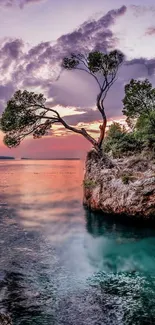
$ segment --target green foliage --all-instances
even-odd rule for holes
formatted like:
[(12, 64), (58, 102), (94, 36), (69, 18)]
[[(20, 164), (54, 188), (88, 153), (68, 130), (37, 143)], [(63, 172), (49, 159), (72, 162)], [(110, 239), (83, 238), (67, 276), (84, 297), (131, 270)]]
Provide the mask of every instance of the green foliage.
[(140, 115), (145, 114), (149, 117), (150, 112), (155, 110), (155, 90), (153, 87), (152, 89), (152, 84), (146, 79), (143, 81), (136, 80), (132, 79), (129, 84), (128, 83), (125, 87), (125, 96), (123, 100), (124, 107), (123, 110), (123, 114), (127, 116), (129, 118), (138, 118)]
[(155, 149), (155, 110), (150, 112), (149, 116), (145, 114), (142, 114), (137, 120), (135, 127), (135, 135), (137, 139), (139, 139), (144, 142), (145, 147), (152, 148), (150, 149)]
[(0, 122), (0, 128), (5, 134), (4, 138), (4, 142), (9, 148), (18, 146), (23, 138), (28, 135), (32, 133), (35, 138), (44, 135), (50, 129), (51, 125), (51, 121), (47, 119), (42, 124), (40, 119), (45, 118), (45, 113), (46, 113), (44, 105), (46, 100), (42, 94), (36, 94), (32, 92), (24, 91), (23, 92), (19, 90), (14, 95), (7, 103), (7, 106), (1, 117)]
[(76, 69), (78, 66), (82, 66), (82, 70), (88, 71), (93, 74), (100, 73), (104, 76), (110, 75), (116, 72), (119, 66), (123, 61), (124, 57), (122, 53), (116, 50), (114, 50), (107, 54), (101, 53), (103, 52), (95, 51), (91, 52), (86, 56), (82, 54), (71, 54), (70, 58), (69, 56), (64, 58), (62, 63), (62, 67), (68, 70)]
[(154, 150), (155, 148), (155, 92), (155, 88), (153, 88), (151, 83), (146, 79), (144, 81), (134, 80), (132, 79), (129, 84), (125, 85), (125, 96), (123, 100), (124, 107), (123, 112), (127, 117), (127, 122), (129, 126), (132, 130), (134, 134), (135, 139), (143, 143), (143, 147), (147, 147)]
[(88, 189), (94, 188), (96, 186), (96, 182), (95, 181), (91, 179), (86, 179), (88, 180), (84, 180), (83, 183), (84, 187)]
[(111, 153), (114, 158), (118, 158), (124, 155), (129, 155), (134, 153), (140, 151), (142, 144), (143, 143), (139, 140), (141, 139), (136, 139), (135, 134), (131, 132), (127, 132), (126, 129), (119, 124), (114, 122), (110, 127), (104, 142), (103, 146), (103, 150), (108, 153), (108, 152), (112, 152)]
[(133, 175), (131, 173), (125, 172), (127, 173), (123, 173), (121, 177), (122, 181), (126, 186), (127, 184), (128, 186), (129, 182), (133, 182), (137, 180), (137, 178)]
[(108, 132), (108, 137), (111, 138), (116, 138), (116, 139), (121, 137), (122, 135), (126, 133), (125, 129), (121, 127), (122, 126), (118, 123), (117, 122), (113, 122), (110, 126)]
[(76, 68), (79, 64), (79, 61), (77, 57), (73, 54), (72, 53), (70, 58), (65, 57), (63, 60), (62, 65), (63, 69), (64, 68), (67, 70), (71, 70)]
[(130, 175), (126, 174), (124, 174), (121, 176), (122, 182), (126, 185), (128, 185), (130, 180)]
[(116, 50), (114, 50), (107, 54), (101, 53), (103, 52), (97, 52), (99, 51), (89, 53), (88, 58), (88, 66), (90, 71), (94, 73), (99, 72), (103, 74), (105, 76), (113, 73), (123, 61), (123, 57), (124, 58), (122, 53)]
[(98, 51), (89, 53), (88, 58), (88, 67), (90, 71), (94, 73), (99, 72), (102, 66), (103, 59), (103, 55), (105, 55), (100, 52), (96, 52)]

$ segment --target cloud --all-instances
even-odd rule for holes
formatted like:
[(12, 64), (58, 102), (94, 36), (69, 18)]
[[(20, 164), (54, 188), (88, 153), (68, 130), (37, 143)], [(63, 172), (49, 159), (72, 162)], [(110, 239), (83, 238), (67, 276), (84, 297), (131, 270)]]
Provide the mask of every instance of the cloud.
[(155, 11), (155, 7), (154, 6), (150, 6), (136, 5), (131, 5), (130, 7), (136, 17), (141, 17), (139, 16), (146, 15), (148, 13), (150, 13), (154, 15)]
[[(1, 81), (6, 83), (11, 82), (16, 85), (17, 88), (39, 89), (44, 92), (48, 96), (53, 96), (55, 100), (55, 104), (60, 103), (63, 105), (67, 105), (66, 98), (66, 94), (68, 97), (68, 90), (64, 88), (64, 84), (66, 84), (66, 80), (62, 79), (61, 83), (56, 85), (52, 82), (56, 77), (60, 71), (60, 63), (63, 57), (73, 51), (73, 47), (78, 52), (97, 49), (107, 52), (114, 45), (115, 39), (112, 32), (109, 28), (114, 24), (117, 18), (125, 14), (126, 10), (126, 6), (123, 6), (116, 10), (112, 10), (98, 19), (89, 20), (83, 23), (81, 26), (71, 33), (63, 35), (55, 42), (43, 42), (34, 47), (30, 48), (27, 52), (24, 52), (24, 45), (22, 41), (17, 39), (14, 40), (8, 39), (1, 44), (0, 53), (0, 72), (4, 80)], [(69, 105), (82, 105), (82, 96), (78, 92), (77, 97), (73, 90), (74, 96), (70, 102)], [(75, 85), (74, 89), (78, 88), (77, 85), (77, 75), (72, 78), (72, 74), (66, 76), (68, 79), (68, 85), (72, 79), (72, 83)], [(89, 95), (90, 100), (83, 103), (87, 106), (91, 104), (91, 95)], [(90, 79), (85, 76), (84, 79), (89, 86), (91, 82), (86, 80)], [(14, 1), (9, 1), (7, 4), (13, 5)], [(79, 86), (81, 82), (81, 75), (79, 75)], [(0, 0), (2, 5), (4, 1)], [(27, 3), (33, 2), (29, 0)]]
[(77, 125), (79, 123), (90, 123), (94, 121), (98, 121), (101, 120), (101, 116), (98, 110), (86, 109), (85, 113), (83, 113), (79, 115), (75, 114), (66, 116), (64, 116), (65, 121), (69, 124), (73, 125)]
[(25, 5), (30, 4), (37, 4), (46, 0), (0, 0), (0, 5), (1, 7), (5, 7), (9, 8), (18, 6), (19, 7), (22, 9)]
[(42, 43), (35, 47), (30, 50), (26, 57), (27, 60), (34, 64), (32, 69), (35, 69), (35, 62), (36, 64), (36, 69), (38, 69), (38, 66), (49, 63), (53, 64), (60, 61), (64, 56), (74, 51), (79, 52), (96, 49), (102, 48), (102, 51), (107, 51), (112, 46), (113, 42), (113, 33), (108, 28), (115, 23), (115, 20), (126, 12), (126, 8), (127, 7), (123, 6), (119, 9), (110, 11), (105, 15), (97, 20), (91, 20), (84, 22), (81, 26), (71, 33), (66, 34), (61, 36), (55, 43), (56, 44), (51, 44), (47, 42)]
[[(2, 88), (0, 90), (1, 107), (12, 93), (18, 88), (30, 90), (44, 93), (48, 101), (51, 101), (51, 106), (60, 105), (64, 107), (64, 111), (63, 116), (65, 116), (67, 122), (75, 125), (82, 122), (90, 123), (101, 118), (98, 112), (94, 110), (96, 97), (98, 90), (93, 78), (80, 71), (64, 72), (57, 82), (53, 82), (54, 78), (60, 70), (60, 63), (63, 57), (69, 54), (75, 49), (79, 52), (97, 49), (107, 52), (116, 46), (115, 42), (116, 40), (114, 35), (110, 28), (116, 21), (116, 19), (125, 14), (127, 9), (123, 6), (116, 10), (112, 10), (98, 19), (91, 20), (84, 22), (81, 26), (71, 33), (63, 35), (55, 42), (43, 42), (25, 52), (25, 48), (22, 40), (7, 40), (1, 47), (0, 51), (1, 55), (0, 66), (0, 71), (2, 76)], [(122, 107), (122, 99), (124, 95), (124, 84), (128, 82), (132, 78), (141, 78), (149, 76), (153, 76), (155, 63), (155, 60), (148, 60), (144, 58), (127, 61), (120, 71), (117, 81), (109, 92), (105, 102), (107, 114), (110, 119), (113, 116), (120, 116)], [(65, 107), (75, 107), (78, 113), (81, 111), (81, 114), (75, 114), (68, 116), (65, 113)], [(5, 90), (6, 86), (6, 96), (4, 96)]]
[(151, 27), (147, 28), (147, 29), (145, 33), (145, 35), (149, 35), (150, 36), (155, 35), (155, 27)]
[(2, 47), (0, 53), (1, 57), (6, 57), (6, 56), (10, 58), (11, 59), (17, 59), (21, 56), (22, 52), (22, 47), (24, 46), (23, 41), (19, 39), (14, 39), (16, 40), (11, 40), (6, 42)]
[(8, 82), (5, 84), (0, 84), (0, 112), (2, 112), (4, 110), (6, 103), (10, 98), (15, 91), (15, 88), (12, 82)]
[(9, 83), (4, 84), (6, 85), (0, 85), (0, 100), (4, 100), (7, 101), (10, 97), (14, 91), (15, 89), (11, 82)]
[(75, 31), (69, 34), (64, 35), (59, 38), (58, 41), (59, 46), (65, 46), (65, 47), (67, 51), (71, 51), (73, 47), (78, 51), (94, 49), (102, 50), (103, 51), (107, 51), (108, 48), (111, 47), (111, 40), (113, 36), (112, 32), (108, 29), (110, 26), (114, 24), (117, 18), (125, 14), (127, 9), (126, 6), (122, 6), (122, 7), (116, 10), (112, 10), (110, 11), (99, 19), (98, 20), (94, 20), (88, 21), (84, 23)]
[(15, 5), (15, 0), (0, 0), (0, 6), (11, 7), (14, 5)]
[(125, 64), (131, 66), (139, 66), (139, 72), (141, 68), (142, 69), (145, 69), (145, 71), (143, 75), (143, 76), (147, 76), (152, 77), (154, 75), (155, 71), (155, 59), (138, 58), (136, 59), (134, 59), (126, 62)]

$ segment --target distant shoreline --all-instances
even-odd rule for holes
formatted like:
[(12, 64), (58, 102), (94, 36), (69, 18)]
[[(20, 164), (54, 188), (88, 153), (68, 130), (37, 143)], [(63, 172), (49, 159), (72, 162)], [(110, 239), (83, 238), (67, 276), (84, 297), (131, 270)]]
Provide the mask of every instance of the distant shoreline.
[(22, 158), (19, 160), (51, 160), (55, 161), (62, 160), (62, 161), (67, 160), (81, 160), (81, 158), (39, 158), (41, 159), (33, 158)]
[(82, 159), (80, 158), (39, 158), (41, 159), (35, 158), (23, 158), (25, 157), (21, 158), (10, 157), (4, 156), (5, 157), (1, 156), (0, 155), (0, 160), (12, 160), (16, 161), (25, 160), (36, 160), (38, 161), (43, 160), (41, 161), (45, 160), (52, 161), (50, 160), (55, 161), (78, 161)]
[(0, 160), (15, 160), (15, 158), (14, 157), (4, 156), (0, 156)]

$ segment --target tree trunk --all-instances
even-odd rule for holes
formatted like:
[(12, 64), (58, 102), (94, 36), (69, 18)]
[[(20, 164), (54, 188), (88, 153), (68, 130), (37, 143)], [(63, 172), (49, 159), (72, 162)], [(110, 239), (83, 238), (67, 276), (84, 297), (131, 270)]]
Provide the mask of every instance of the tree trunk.
[(104, 124), (100, 125), (99, 129), (100, 127), (100, 136), (98, 140), (98, 144), (100, 150), (101, 149), (103, 141), (105, 136), (105, 132), (107, 123), (107, 120), (104, 107), (103, 103), (103, 99), (101, 99), (102, 97), (103, 91), (101, 90), (102, 91), (98, 94), (97, 99), (97, 107), (101, 114), (103, 119), (103, 123)]
[(103, 125), (100, 126), (100, 137), (98, 141), (97, 141), (89, 134), (87, 132), (84, 128), (78, 129), (77, 129), (74, 127), (69, 125), (60, 117), (59, 116), (59, 120), (65, 128), (78, 134), (80, 134), (86, 138), (93, 146), (97, 152), (100, 158), (103, 159), (104, 164), (109, 168), (113, 168), (114, 166), (114, 165), (110, 158), (101, 150), (101, 146), (104, 138), (107, 121), (106, 116), (104, 112), (105, 111), (102, 111), (103, 121)]
[(107, 122), (106, 116), (103, 122), (104, 123), (99, 126), (100, 130), (100, 136), (98, 140), (98, 144), (100, 150), (101, 149), (103, 141), (105, 136), (105, 133)]

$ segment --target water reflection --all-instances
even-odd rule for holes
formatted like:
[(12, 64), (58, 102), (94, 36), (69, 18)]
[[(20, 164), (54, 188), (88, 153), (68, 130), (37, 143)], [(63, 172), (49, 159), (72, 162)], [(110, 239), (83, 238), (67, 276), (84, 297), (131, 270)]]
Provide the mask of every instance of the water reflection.
[(90, 324), (95, 325), (146, 325), (155, 323), (155, 230), (143, 228), (139, 229), (129, 226), (124, 226), (112, 220), (107, 220), (102, 216), (83, 209), (82, 204), (82, 190), (83, 162), (23, 162), (0, 162), (0, 184), (1, 188), (0, 199), (0, 310), (8, 313), (12, 316), (15, 325), (23, 324), (80, 325)]
[(16, 209), (20, 218), (20, 222), (22, 222), (25, 227), (40, 227), (51, 222), (57, 221), (56, 223), (65, 221), (65, 217), (71, 217), (75, 216), (76, 220), (81, 217), (82, 211), (81, 200), (82, 202), (82, 189), (83, 167), (83, 163), (79, 161), (59, 161), (57, 163), (47, 161), (41, 162), (35, 161), (21, 162), (19, 161), (15, 163), (12, 162), (5, 165), (1, 163), (0, 166), (2, 175), (1, 184), (3, 187), (3, 193), (5, 197), (5, 201), (7, 201), (12, 208)]
[(155, 274), (154, 268), (155, 258), (155, 230), (148, 228), (139, 228), (127, 225), (127, 226), (117, 223), (116, 223), (111, 219), (108, 220), (103, 218), (103, 215), (98, 214), (98, 215), (86, 210), (86, 225), (87, 231), (94, 237), (93, 246), (89, 250), (90, 254), (90, 258), (95, 258), (96, 262), (100, 268), (106, 272), (113, 272), (115, 273), (127, 271), (130, 272), (137, 272), (142, 271), (151, 274)]

